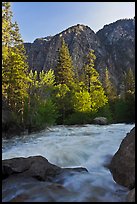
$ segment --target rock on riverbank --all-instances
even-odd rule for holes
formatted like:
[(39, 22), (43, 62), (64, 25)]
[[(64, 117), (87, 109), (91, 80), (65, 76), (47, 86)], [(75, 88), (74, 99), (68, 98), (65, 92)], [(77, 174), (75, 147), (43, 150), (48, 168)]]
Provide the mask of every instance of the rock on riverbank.
[[(109, 167), (115, 181), (121, 185), (122, 185), (129, 188), (131, 191), (135, 186), (135, 127), (129, 132), (131, 133), (127, 133), (126, 137), (123, 140), (118, 150), (115, 154), (112, 159)], [(128, 201), (131, 202), (130, 199), (132, 197), (132, 199), (131, 200), (135, 200), (135, 192), (134, 190), (133, 193), (130, 193), (129, 192)], [(134, 199), (133, 197), (134, 194)]]

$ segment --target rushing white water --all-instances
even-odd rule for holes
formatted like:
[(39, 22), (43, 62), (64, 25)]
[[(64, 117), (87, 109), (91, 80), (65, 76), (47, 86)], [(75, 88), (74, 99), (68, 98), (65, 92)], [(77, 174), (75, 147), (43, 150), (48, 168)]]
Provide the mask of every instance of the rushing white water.
[[(25, 135), (21, 137), (16, 137), (7, 140), (3, 138), (2, 145), (2, 159), (7, 159), (15, 157), (26, 157), (36, 155), (41, 155), (45, 157), (52, 163), (61, 167), (76, 167), (81, 166), (87, 168), (90, 174), (75, 174), (72, 176), (66, 178), (63, 184), (65, 188), (75, 193), (75, 196), (66, 199), (70, 202), (82, 202), (86, 201), (93, 202), (124, 202), (128, 190), (114, 182), (111, 174), (105, 166), (105, 164), (109, 162), (110, 157), (117, 151), (122, 140), (126, 135), (134, 126), (134, 124), (113, 124), (104, 126), (94, 125), (87, 125), (89, 124), (81, 126), (56, 126), (49, 128), (42, 132), (29, 135)], [(60, 202), (65, 200), (61, 197), (56, 200)]]

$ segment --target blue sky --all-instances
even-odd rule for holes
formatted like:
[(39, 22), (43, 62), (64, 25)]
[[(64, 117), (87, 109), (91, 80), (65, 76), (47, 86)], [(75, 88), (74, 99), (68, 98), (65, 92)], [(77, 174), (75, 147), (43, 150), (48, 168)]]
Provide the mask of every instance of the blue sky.
[(135, 2), (12, 2), (13, 21), (16, 20), (19, 26), (21, 35), (25, 43), (26, 42), (33, 42), (37, 38), (41, 37), (45, 37), (49, 35), (54, 35), (61, 32), (71, 26), (78, 24), (83, 24), (89, 26), (95, 33), (105, 25), (116, 21), (117, 20), (125, 18), (134, 18), (135, 14)]

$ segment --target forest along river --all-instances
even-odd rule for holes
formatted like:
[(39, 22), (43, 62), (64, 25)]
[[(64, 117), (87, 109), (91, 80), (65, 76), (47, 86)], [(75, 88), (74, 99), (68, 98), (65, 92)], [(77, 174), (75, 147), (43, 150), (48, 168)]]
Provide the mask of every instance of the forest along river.
[[(58, 197), (56, 193), (55, 197), (55, 201), (62, 202), (66, 201), (71, 202), (88, 202), (124, 202), (126, 196), (129, 190), (115, 183), (110, 172), (106, 167), (106, 165), (109, 161), (112, 156), (118, 149), (122, 140), (126, 135), (135, 125), (133, 124), (126, 124), (122, 123), (120, 124), (113, 124), (104, 126), (94, 125), (89, 124), (80, 126), (57, 126), (51, 127), (41, 132), (29, 135), (25, 135), (20, 137), (17, 136), (11, 139), (3, 139), (2, 144), (2, 159), (7, 159), (15, 157), (26, 157), (36, 155), (41, 155), (48, 159), (52, 163), (61, 167), (77, 167), (81, 166), (87, 168), (90, 174), (85, 174), (81, 173), (65, 178), (63, 185), (64, 187), (74, 193), (70, 196), (66, 198), (65, 194)], [(44, 201), (46, 195), (40, 195), (40, 201)], [(6, 197), (4, 200), (6, 201)]]

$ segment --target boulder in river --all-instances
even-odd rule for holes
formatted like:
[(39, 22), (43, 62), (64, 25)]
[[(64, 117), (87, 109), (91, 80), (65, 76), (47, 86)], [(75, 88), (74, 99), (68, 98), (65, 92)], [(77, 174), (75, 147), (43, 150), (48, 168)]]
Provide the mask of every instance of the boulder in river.
[(49, 178), (47, 177), (53, 176), (60, 172), (61, 170), (61, 168), (49, 163), (47, 159), (41, 156), (31, 156), (33, 157), (23, 158), (24, 157), (10, 159), (4, 160), (2, 162), (2, 177), (5, 178), (9, 177), (11, 175), (19, 174), (24, 177), (31, 177), (38, 178), (38, 180), (45, 180)]
[(93, 119), (93, 123), (95, 124), (102, 125), (107, 125), (108, 123), (108, 121), (106, 117), (97, 117)]
[(11, 176), (13, 176), (17, 175), (25, 178), (28, 177), (32, 177), (42, 181), (49, 180), (59, 174), (69, 173), (78, 172), (87, 172), (87, 169), (82, 167), (72, 168), (62, 168), (50, 163), (47, 159), (43, 157), (38, 155), (39, 156), (31, 156), (27, 158), (21, 157), (3, 160), (2, 163), (2, 178), (5, 179)]
[[(65, 194), (66, 202), (69, 195), (70, 196), (74, 193), (66, 189), (62, 184), (63, 183), (66, 176), (69, 176), (78, 173), (84, 172), (88, 172), (86, 168), (81, 167), (73, 168), (62, 168), (50, 163), (47, 159), (43, 157), (38, 155), (39, 156), (31, 156), (27, 158), (22, 157), (3, 160), (2, 163), (2, 193), (3, 199), (2, 197), (3, 202), (34, 202), (38, 200), (44, 202), (42, 201), (49, 202), (56, 202), (56, 200), (60, 200), (60, 202), (63, 195), (64, 197)], [(75, 196), (74, 194), (73, 197)]]
[(126, 137), (123, 139), (118, 150), (115, 154), (112, 159), (109, 167), (115, 181), (119, 184), (129, 188), (129, 189), (133, 189), (135, 186), (135, 127), (129, 132), (131, 133), (127, 133)]

